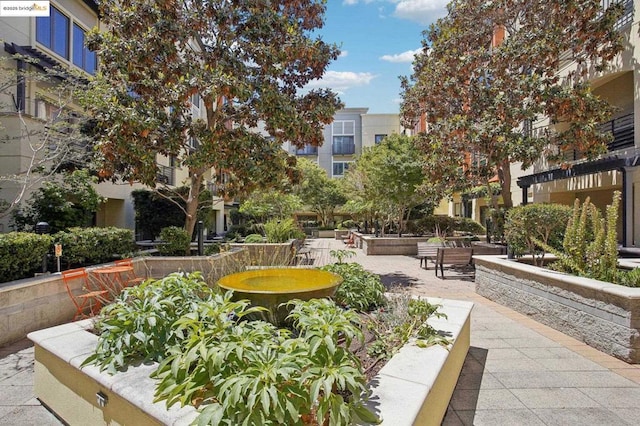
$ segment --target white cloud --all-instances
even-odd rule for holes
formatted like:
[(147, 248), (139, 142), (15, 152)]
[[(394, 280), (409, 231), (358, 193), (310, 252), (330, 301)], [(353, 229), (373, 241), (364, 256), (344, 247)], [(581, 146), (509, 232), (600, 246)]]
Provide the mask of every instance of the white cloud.
[(348, 55), (348, 51), (344, 50), (342, 50), (339, 55), (338, 58), (340, 58), (347, 57)]
[(426, 25), (436, 21), (439, 18), (445, 16), (447, 12), (446, 7), (449, 0), (401, 0), (397, 2), (394, 15), (399, 18), (410, 20)]
[(342, 72), (334, 71), (327, 71), (324, 75), (322, 79), (313, 81), (308, 84), (306, 88), (330, 88), (338, 92), (343, 92), (353, 87), (368, 85), (376, 76), (371, 73)]
[[(354, 5), (360, 2), (359, 0), (343, 0), (343, 4), (348, 5)], [(372, 2), (376, 0), (362, 0), (362, 4), (363, 3), (367, 4)]]
[(384, 55), (379, 58), (384, 61), (395, 63), (409, 63), (413, 62), (415, 55), (421, 52), (423, 49), (418, 49), (414, 50), (410, 50), (398, 54), (390, 55)]

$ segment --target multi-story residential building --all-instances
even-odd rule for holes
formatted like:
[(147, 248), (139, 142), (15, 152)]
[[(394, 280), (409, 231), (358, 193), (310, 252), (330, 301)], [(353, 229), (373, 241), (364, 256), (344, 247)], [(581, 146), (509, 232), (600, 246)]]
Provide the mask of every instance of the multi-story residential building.
[[(517, 163), (512, 166), (512, 190), (515, 202), (519, 198), (521, 203), (555, 202), (570, 205), (577, 197), (582, 200), (588, 196), (595, 205), (602, 209), (612, 201), (612, 193), (617, 190), (621, 192), (622, 198), (618, 229), (619, 243), (625, 247), (640, 247), (640, 68), (640, 33), (639, 28), (640, 0), (619, 0), (624, 6), (624, 14), (615, 25), (623, 37), (624, 51), (617, 56), (612, 66), (605, 72), (590, 71), (589, 78), (595, 94), (601, 97), (617, 108), (613, 120), (601, 124), (601, 131), (611, 133), (613, 139), (608, 146), (608, 152), (597, 159), (587, 162), (578, 151), (573, 153), (568, 160), (569, 168), (547, 163), (542, 159), (532, 168), (523, 172)], [(576, 63), (566, 63), (562, 72), (567, 72), (576, 67)], [(602, 5), (606, 7), (617, 0), (602, 0)]]
[[(74, 68), (85, 72), (88, 80), (99, 67), (99, 58), (85, 45), (85, 34), (91, 29), (100, 25), (97, 1), (92, 0), (53, 0), (49, 2), (49, 16), (0, 17), (0, 39), (4, 42), (0, 54), (1, 59), (0, 70), (23, 69), (39, 72), (55, 67)], [(47, 101), (46, 82), (35, 79), (26, 83), (17, 82), (11, 93), (0, 100), (0, 138), (9, 142), (0, 144), (0, 175), (23, 175), (28, 169), (33, 154), (28, 137), (41, 137), (43, 128), (57, 112), (52, 102)], [(96, 226), (113, 226), (135, 229), (135, 216), (131, 191), (145, 188), (138, 184), (116, 184), (104, 182), (97, 185), (98, 193), (107, 199), (101, 206), (94, 220)], [(188, 179), (187, 171), (175, 165), (173, 158), (158, 158), (159, 172), (159, 181), (171, 187), (179, 186)], [(215, 198), (212, 212), (214, 227), (209, 232), (222, 232), (224, 228), (224, 200)], [(16, 193), (21, 190), (21, 186), (11, 182), (3, 182), (0, 186), (0, 199), (13, 199)], [(194, 95), (192, 111), (195, 116), (204, 114), (200, 98)], [(9, 231), (9, 218), (0, 219), (0, 233)], [(15, 54), (22, 55), (25, 59), (14, 59)], [(80, 108), (72, 103), (67, 108)], [(22, 200), (29, 198), (27, 192)]]
[(345, 108), (336, 112), (333, 122), (323, 129), (324, 143), (321, 147), (306, 146), (302, 148), (297, 148), (290, 144), (285, 144), (284, 149), (291, 154), (307, 158), (318, 163), (319, 166), (326, 170), (329, 177), (341, 178), (357, 156), (361, 154), (364, 147), (372, 146), (378, 143), (385, 137), (392, 134), (399, 134), (403, 132), (398, 114), (367, 114), (369, 108)]

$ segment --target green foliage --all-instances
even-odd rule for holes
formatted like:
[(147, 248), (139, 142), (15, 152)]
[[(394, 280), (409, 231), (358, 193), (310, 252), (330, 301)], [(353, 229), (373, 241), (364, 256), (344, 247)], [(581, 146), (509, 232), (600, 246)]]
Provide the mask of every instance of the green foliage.
[(284, 193), (280, 191), (266, 190), (268, 191), (255, 191), (246, 199), (242, 203), (239, 210), (240, 213), (256, 218), (260, 222), (264, 222), (268, 220), (280, 220), (292, 216), (295, 211), (302, 209), (303, 203), (297, 195)]
[(71, 265), (89, 265), (109, 262), (118, 257), (126, 257), (135, 250), (133, 231), (126, 229), (111, 227), (106, 227), (78, 228), (74, 227), (67, 230), (56, 233), (53, 237), (54, 243), (62, 245), (63, 255), (61, 258), (61, 262)]
[[(321, 78), (327, 65), (339, 55), (338, 46), (327, 44), (315, 36), (315, 31), (323, 25), (324, 1), (301, 2), (288, 0), (269, 7), (257, 7), (253, 2), (159, 2), (114, 0), (100, 3), (101, 29), (95, 29), (88, 36), (88, 45), (101, 57), (100, 71), (91, 82), (91, 90), (77, 94), (84, 106), (99, 119), (97, 133), (101, 157), (101, 177), (137, 181), (154, 188), (158, 182), (158, 156), (174, 158), (176, 164), (188, 170), (185, 229), (191, 234), (195, 225), (200, 192), (209, 171), (224, 172), (224, 176), (214, 174), (215, 195), (233, 196), (247, 194), (258, 188), (269, 188), (287, 177), (295, 178), (295, 160), (282, 149), (282, 143), (319, 145), (323, 142), (322, 130), (341, 106), (337, 96), (328, 89), (316, 89), (300, 93), (299, 89), (311, 81)], [(265, 132), (255, 132), (256, 123), (264, 123)]]
[(451, 235), (456, 231), (472, 234), (482, 234), (485, 232), (485, 228), (477, 222), (469, 218), (444, 216), (438, 215), (430, 215), (414, 221), (414, 232), (421, 235), (424, 234), (434, 234), (442, 236)]
[(266, 237), (268, 243), (283, 243), (288, 241), (291, 239), (304, 239), (305, 235), (297, 226), (293, 219), (289, 218), (288, 219), (276, 220), (272, 220), (264, 224), (264, 229)]
[(246, 236), (244, 242), (247, 243), (262, 243), (264, 242), (264, 238), (262, 235), (258, 234), (250, 234)]
[(160, 361), (168, 355), (170, 348), (189, 336), (189, 330), (174, 326), (177, 320), (185, 316), (194, 315), (202, 311), (211, 313), (215, 310), (217, 317), (211, 320), (222, 320), (230, 318), (234, 315), (241, 315), (247, 308), (247, 302), (230, 302), (231, 294), (221, 295), (217, 294), (204, 282), (200, 273), (185, 274), (181, 273), (174, 273), (160, 280), (148, 280), (138, 286), (125, 288), (119, 296), (102, 310), (96, 324), (99, 335), (98, 345), (94, 354), (85, 360), (83, 365), (94, 364), (111, 373), (134, 362)]
[(579, 199), (575, 201), (573, 211), (566, 228), (562, 253), (534, 238), (535, 243), (545, 249), (555, 254), (559, 258), (551, 265), (553, 269), (600, 280), (616, 283), (620, 282), (618, 278), (619, 273), (617, 265), (617, 228), (618, 212), (621, 195), (619, 191), (614, 191), (612, 204), (606, 207), (606, 218), (602, 218), (599, 210), (590, 201), (588, 196), (581, 207)]
[[(343, 345), (339, 345), (339, 338), (348, 341), (362, 338), (355, 313), (338, 309), (330, 300), (324, 300), (292, 301), (293, 308), (290, 317), (296, 327), (297, 337), (292, 337), (290, 331), (277, 329), (271, 324), (260, 321), (234, 321), (227, 311), (203, 304), (174, 323), (176, 333), (185, 337), (169, 350), (169, 356), (161, 362), (153, 376), (160, 381), (156, 391), (156, 401), (166, 400), (168, 406), (178, 403), (182, 405), (191, 404), (202, 410), (196, 422), (200, 425), (237, 424), (286, 425), (323, 424), (326, 418), (332, 425), (349, 424), (357, 417), (369, 422), (377, 422), (377, 418), (364, 407), (362, 398), (366, 395), (365, 377), (360, 368), (359, 360)], [(242, 318), (248, 311), (237, 309), (234, 314)]]
[(134, 190), (131, 194), (134, 203), (136, 224), (136, 229), (141, 233), (142, 239), (154, 240), (159, 235), (162, 228), (173, 226), (180, 226), (184, 225), (185, 215), (184, 211), (180, 206), (180, 200), (171, 200), (168, 194), (163, 196), (154, 191), (142, 190)]
[(629, 287), (640, 287), (640, 268), (635, 268), (631, 270), (624, 270), (618, 271), (618, 284), (620, 284)]
[(546, 245), (553, 247), (557, 250), (561, 250), (565, 230), (572, 211), (570, 207), (557, 204), (540, 204), (536, 203), (516, 207), (508, 211), (505, 224), (505, 238), (508, 245), (514, 255), (519, 256), (528, 253), (534, 256), (534, 264), (541, 266), (544, 261), (545, 250), (536, 244), (535, 240), (541, 241)]
[[(622, 2), (610, 2), (605, 11), (600, 0), (571, 1), (567, 0), (494, 1), (466, 0), (450, 2), (447, 16), (438, 20), (424, 34), (423, 45), (430, 47), (415, 56), (413, 76), (402, 79), (403, 101), (401, 112), (406, 127), (411, 128), (424, 117), (429, 130), (418, 134), (418, 142), (426, 157), (430, 179), (450, 188), (463, 189), (478, 182), (487, 182), (496, 175), (500, 181), (505, 208), (512, 207), (510, 165), (520, 161), (525, 169), (539, 159), (542, 152), (558, 152), (551, 160), (561, 159), (564, 154), (576, 149), (592, 159), (606, 151), (606, 143), (611, 136), (601, 132), (597, 125), (610, 119), (613, 108), (602, 97), (595, 94), (590, 85), (588, 69), (604, 70), (622, 49), (622, 33), (613, 28), (622, 10)], [(552, 125), (533, 133), (530, 127), (541, 117), (547, 117)], [(564, 69), (566, 52), (579, 64), (570, 70)], [(507, 33), (503, 41), (493, 37), (502, 29)], [(492, 207), (498, 208), (497, 197), (492, 196)]]
[(330, 255), (331, 257), (336, 259), (337, 263), (341, 264), (345, 258), (350, 258), (355, 256), (356, 255), (355, 251), (351, 250), (340, 249), (338, 250), (332, 250), (330, 251)]
[(43, 257), (48, 253), (51, 246), (52, 240), (51, 236), (20, 232), (12, 232), (5, 234), (0, 234), (0, 282), (5, 282), (30, 277), (35, 272), (39, 271), (43, 261)]
[(94, 185), (97, 180), (89, 175), (86, 170), (77, 170), (71, 173), (65, 173), (60, 181), (56, 180), (44, 182), (41, 188), (37, 190), (23, 208), (14, 211), (13, 219), (17, 230), (31, 230), (36, 223), (42, 221), (49, 223), (51, 233), (67, 230), (72, 227), (88, 226), (91, 222), (93, 214), (98, 211), (100, 203), (106, 200), (97, 193)]
[(181, 256), (188, 255), (190, 251), (190, 246), (191, 238), (185, 229), (179, 227), (171, 226), (162, 229), (160, 233), (160, 238), (164, 244), (158, 245), (158, 250), (161, 255), (166, 256)]
[(323, 169), (316, 163), (304, 158), (300, 158), (296, 163), (301, 175), (301, 179), (295, 190), (298, 195), (301, 199), (311, 210), (319, 215), (322, 226), (328, 226), (333, 219), (333, 214), (337, 206), (344, 204), (347, 200), (343, 192), (342, 188), (336, 180), (329, 177), (324, 169)]
[(367, 348), (369, 355), (378, 358), (389, 359), (412, 338), (416, 338), (416, 344), (421, 347), (425, 347), (435, 344), (447, 345), (451, 342), (445, 337), (438, 334), (436, 330), (427, 323), (428, 318), (446, 318), (445, 314), (436, 312), (440, 306), (431, 304), (424, 300), (414, 298), (407, 292), (392, 295), (388, 300), (388, 305), (369, 314), (366, 324), (367, 328), (375, 334), (377, 340)]
[(360, 311), (365, 312), (384, 305), (386, 300), (384, 295), (385, 289), (378, 275), (365, 270), (359, 263), (337, 263), (321, 267), (320, 269), (338, 274), (343, 278), (343, 283), (337, 288), (334, 298), (338, 304)]
[[(404, 223), (410, 209), (423, 203), (430, 198), (418, 190), (425, 181), (423, 155), (416, 146), (413, 138), (395, 134), (387, 137), (379, 144), (369, 148), (364, 148), (361, 155), (347, 173), (344, 184), (348, 187), (349, 197), (364, 205), (368, 205), (373, 211), (375, 215), (381, 219), (387, 224), (394, 220), (400, 225), (398, 230), (400, 234), (404, 229)], [(433, 200), (435, 202), (435, 194)]]

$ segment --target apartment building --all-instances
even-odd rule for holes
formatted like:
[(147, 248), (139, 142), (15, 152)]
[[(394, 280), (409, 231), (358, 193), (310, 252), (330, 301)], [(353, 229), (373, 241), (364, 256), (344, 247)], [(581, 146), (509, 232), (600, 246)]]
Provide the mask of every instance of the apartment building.
[(361, 154), (363, 148), (373, 146), (381, 141), (385, 137), (392, 134), (400, 134), (404, 131), (400, 124), (399, 114), (368, 114), (368, 108), (345, 108), (336, 112), (333, 122), (325, 127), (323, 131), (324, 142), (322, 146), (316, 147), (308, 145), (302, 148), (298, 148), (288, 143), (282, 147), (290, 154), (307, 158), (315, 162), (327, 172), (328, 176), (335, 178), (341, 178), (348, 169), (350, 164)]
[[(0, 17), (0, 39), (3, 43), (0, 55), (2, 59), (0, 70), (23, 69), (44, 73), (48, 68), (67, 67), (82, 70), (88, 79), (99, 69), (99, 58), (85, 46), (85, 36), (88, 30), (100, 25), (98, 2), (91, 0), (51, 0), (49, 4), (49, 15), (40, 17), (30, 16)], [(0, 138), (9, 142), (0, 144), (0, 175), (23, 175), (28, 169), (34, 154), (30, 143), (44, 134), (46, 126), (58, 112), (51, 101), (47, 100), (46, 82), (36, 80), (25, 83), (18, 82), (0, 100)], [(112, 226), (135, 229), (135, 215), (131, 191), (138, 189), (149, 189), (137, 184), (116, 184), (105, 182), (97, 185), (97, 192), (108, 200), (101, 205), (94, 220), (96, 226)], [(158, 158), (159, 172), (158, 181), (171, 187), (179, 186), (188, 179), (187, 171), (177, 166), (172, 158)], [(225, 201), (216, 197), (212, 211), (214, 227), (209, 232), (223, 232)], [(22, 186), (13, 182), (1, 182), (0, 187), (0, 199), (13, 199)], [(204, 114), (200, 97), (195, 94), (192, 103), (192, 112), (196, 117)], [(0, 232), (9, 232), (9, 218), (0, 219)], [(31, 187), (22, 199), (28, 199), (29, 193), (38, 187)], [(21, 55), (25, 60), (13, 60), (15, 54)], [(71, 103), (65, 107), (80, 108)]]
[[(611, 202), (614, 190), (621, 191), (622, 198), (618, 228), (619, 243), (625, 247), (640, 247), (640, 61), (640, 30), (638, 21), (640, 17), (640, 0), (617, 0), (624, 5), (624, 14), (615, 25), (623, 37), (624, 51), (619, 54), (610, 68), (604, 72), (591, 71), (589, 75), (594, 92), (615, 107), (617, 111), (611, 121), (601, 124), (601, 131), (610, 133), (614, 139), (608, 144), (608, 152), (597, 159), (588, 162), (578, 151), (565, 160), (572, 166), (567, 168), (541, 160), (530, 169), (523, 172), (517, 163), (512, 166), (512, 192), (514, 200), (523, 204), (530, 203), (550, 202), (570, 204), (577, 198), (583, 200), (588, 196), (595, 205), (602, 209)], [(567, 72), (575, 68), (576, 63), (566, 63), (563, 72)], [(604, 8), (616, 0), (602, 0)]]

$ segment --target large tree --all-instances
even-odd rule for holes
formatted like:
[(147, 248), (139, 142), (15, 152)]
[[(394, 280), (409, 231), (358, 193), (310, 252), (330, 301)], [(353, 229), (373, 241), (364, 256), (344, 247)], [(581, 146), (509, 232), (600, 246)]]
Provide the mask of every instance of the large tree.
[(344, 178), (346, 186), (351, 186), (351, 197), (356, 200), (360, 199), (360, 206), (369, 206), (374, 212), (377, 218), (381, 219), (386, 226), (393, 221), (397, 222), (399, 235), (403, 230), (404, 224), (412, 208), (425, 202), (431, 197), (438, 197), (438, 194), (426, 194), (420, 190), (425, 183), (423, 156), (416, 147), (414, 138), (403, 135), (394, 134), (386, 137), (381, 143), (372, 147), (365, 148), (354, 164), (348, 171)]
[[(453, 0), (448, 7), (448, 14), (424, 32), (423, 53), (417, 54), (413, 76), (403, 79), (403, 97), (402, 114), (408, 125), (415, 123), (421, 115), (427, 119), (428, 131), (419, 135), (422, 149), (430, 154), (427, 169), (432, 176), (459, 189), (482, 182), (487, 185), (497, 173), (506, 207), (512, 206), (510, 164), (521, 161), (524, 169), (530, 166), (543, 155), (552, 160), (561, 160), (564, 154), (577, 149), (590, 159), (606, 151), (607, 136), (600, 133), (598, 124), (609, 119), (612, 110), (605, 102), (593, 94), (588, 82), (589, 73), (605, 68), (621, 49), (620, 35), (613, 27), (621, 12), (621, 5), (613, 4), (604, 12), (600, 0)], [(546, 119), (553, 126), (534, 129)], [(497, 197), (493, 197), (492, 204), (497, 208)]]
[(310, 160), (303, 158), (298, 160), (298, 168), (301, 177), (299, 185), (296, 186), (295, 191), (305, 204), (320, 217), (321, 226), (328, 226), (333, 219), (334, 212), (337, 206), (344, 204), (347, 200), (337, 180), (330, 178), (325, 170)]
[[(152, 187), (157, 186), (158, 156), (173, 157), (177, 165), (188, 169), (190, 191), (186, 197), (186, 230), (191, 233), (195, 224), (199, 195), (205, 174), (212, 169), (225, 175), (225, 184), (215, 186), (225, 196), (250, 192), (257, 187), (266, 187), (282, 178), (284, 173), (291, 172), (296, 162), (281, 149), (282, 142), (289, 141), (298, 146), (321, 144), (323, 126), (331, 121), (334, 113), (342, 105), (330, 90), (316, 90), (301, 94), (301, 89), (310, 81), (321, 77), (330, 61), (337, 57), (339, 50), (313, 35), (313, 31), (323, 26), (324, 0), (187, 1), (163, 0), (152, 2), (142, 0), (101, 2), (101, 13), (106, 31), (93, 33), (91, 46), (97, 49), (101, 62), (101, 72), (87, 101), (100, 125), (100, 149), (103, 159), (101, 174), (103, 178), (137, 181)], [(254, 129), (262, 122), (267, 135)], [(204, 111), (204, 120), (196, 116), (199, 109)]]

